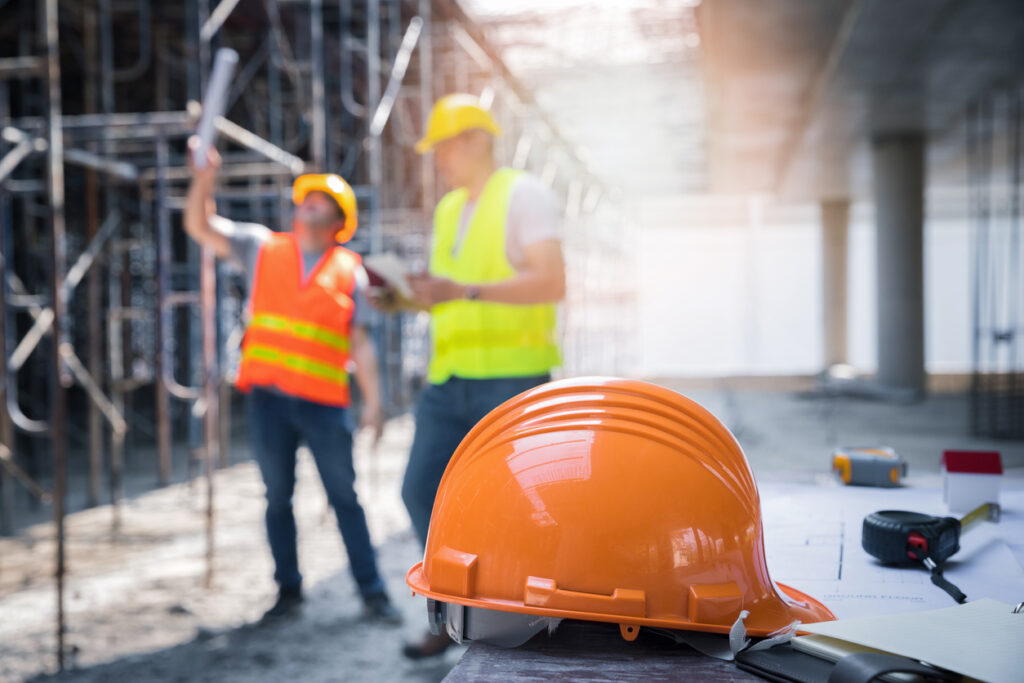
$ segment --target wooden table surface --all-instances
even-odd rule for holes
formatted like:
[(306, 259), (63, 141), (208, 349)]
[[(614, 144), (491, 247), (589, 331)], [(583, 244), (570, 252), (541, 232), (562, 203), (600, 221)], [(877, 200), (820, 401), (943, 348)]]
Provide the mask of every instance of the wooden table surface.
[(631, 643), (622, 639), (617, 625), (566, 620), (551, 636), (541, 633), (519, 648), (505, 649), (473, 642), (444, 681), (448, 683), (459, 683), (484, 680), (521, 681), (675, 681), (685, 680), (721, 682), (762, 680), (737, 668), (732, 662), (725, 662), (704, 655), (684, 645), (677, 645), (664, 637), (642, 631), (637, 640)]

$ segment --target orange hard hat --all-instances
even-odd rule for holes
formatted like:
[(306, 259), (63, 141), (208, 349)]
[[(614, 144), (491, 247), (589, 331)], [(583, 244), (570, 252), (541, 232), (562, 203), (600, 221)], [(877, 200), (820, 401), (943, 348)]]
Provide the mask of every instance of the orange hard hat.
[(772, 582), (766, 567), (758, 491), (744, 454), (730, 431), (704, 407), (666, 388), (639, 381), (605, 378), (584, 378), (552, 382), (526, 392), (500, 405), (473, 428), (452, 456), (437, 491), (423, 560), (409, 571), (405, 580), (415, 593), (428, 597), (431, 610), (441, 603), (462, 611), (482, 610), (616, 623), (628, 641), (644, 626), (726, 633), (745, 609), (747, 634), (763, 636), (797, 621), (808, 623), (835, 619), (826, 606), (797, 590)]
[(325, 193), (335, 201), (345, 216), (344, 227), (335, 234), (336, 242), (345, 243), (353, 237), (358, 225), (358, 208), (355, 193), (349, 184), (340, 176), (336, 174), (305, 174), (300, 176), (293, 182), (292, 199), (295, 205), (301, 204), (309, 192), (317, 191)]

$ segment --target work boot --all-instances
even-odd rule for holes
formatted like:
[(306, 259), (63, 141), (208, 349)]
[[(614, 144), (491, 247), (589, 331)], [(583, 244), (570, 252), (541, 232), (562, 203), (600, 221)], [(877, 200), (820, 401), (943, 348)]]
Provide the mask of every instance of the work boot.
[(270, 609), (265, 612), (260, 623), (266, 623), (290, 617), (297, 616), (301, 610), (301, 606), (303, 599), (301, 588), (280, 588), (275, 604)]
[(443, 654), (450, 647), (454, 645), (454, 641), (450, 638), (446, 631), (443, 631), (438, 635), (428, 632), (417, 643), (406, 643), (403, 648), (403, 654), (408, 658), (414, 660), (419, 660), (438, 656)]
[(364, 602), (363, 617), (366, 619), (376, 621), (390, 625), (400, 625), (403, 621), (403, 617), (401, 613), (391, 602), (389, 596), (385, 593), (378, 593), (364, 597)]

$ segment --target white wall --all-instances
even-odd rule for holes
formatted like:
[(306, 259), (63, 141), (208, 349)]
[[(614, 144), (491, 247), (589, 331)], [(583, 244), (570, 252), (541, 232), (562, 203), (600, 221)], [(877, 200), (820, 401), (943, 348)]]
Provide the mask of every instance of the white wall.
[[(816, 206), (778, 207), (761, 198), (689, 198), (649, 202), (638, 209), (640, 344), (639, 373), (648, 376), (708, 376), (742, 374), (810, 374), (823, 369), (821, 237)], [(964, 372), (970, 369), (968, 230), (962, 215), (927, 221), (925, 236), (926, 363), (930, 372)], [(849, 243), (848, 359), (860, 370), (872, 371), (876, 361), (874, 225), (870, 207), (855, 206), (852, 210)]]

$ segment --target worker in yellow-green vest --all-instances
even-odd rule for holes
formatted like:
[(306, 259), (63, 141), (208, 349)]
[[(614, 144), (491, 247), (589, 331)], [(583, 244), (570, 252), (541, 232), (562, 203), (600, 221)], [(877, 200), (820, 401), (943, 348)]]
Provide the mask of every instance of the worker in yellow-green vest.
[[(519, 170), (496, 167), (493, 139), (502, 132), (493, 118), (472, 95), (454, 94), (438, 100), (430, 114), (423, 139), (416, 146), (417, 153), (433, 152), (438, 171), (452, 190), (441, 199), (435, 210), (429, 273), (411, 279), (417, 305), (431, 312), (431, 356), (426, 387), (417, 406), (415, 435), (401, 493), (420, 543), (425, 544), (435, 495), (450, 457), (471, 428), (494, 408), (516, 395), (549, 380), (551, 370), (561, 363), (556, 337), (556, 304), (566, 294), (559, 205), (554, 193), (539, 179)], [(447, 635), (427, 635), (419, 642), (406, 645), (404, 654), (413, 659), (441, 654), (451, 643)]]

